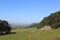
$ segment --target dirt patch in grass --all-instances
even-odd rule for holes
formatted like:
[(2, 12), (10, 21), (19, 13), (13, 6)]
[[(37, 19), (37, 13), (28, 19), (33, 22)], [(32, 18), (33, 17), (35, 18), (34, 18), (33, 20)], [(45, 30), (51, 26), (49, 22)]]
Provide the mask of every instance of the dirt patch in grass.
[(56, 37), (56, 38), (53, 39), (55, 40), (60, 40), (60, 37)]

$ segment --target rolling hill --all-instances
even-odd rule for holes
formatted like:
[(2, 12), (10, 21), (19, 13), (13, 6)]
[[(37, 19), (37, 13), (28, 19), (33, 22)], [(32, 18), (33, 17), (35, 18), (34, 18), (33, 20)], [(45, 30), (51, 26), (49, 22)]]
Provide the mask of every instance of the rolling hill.
[(50, 13), (52, 14), (46, 17), (44, 17), (44, 18), (37, 26), (37, 28), (41, 28), (45, 26), (51, 26), (51, 28), (55, 29), (60, 27), (60, 11), (54, 13)]

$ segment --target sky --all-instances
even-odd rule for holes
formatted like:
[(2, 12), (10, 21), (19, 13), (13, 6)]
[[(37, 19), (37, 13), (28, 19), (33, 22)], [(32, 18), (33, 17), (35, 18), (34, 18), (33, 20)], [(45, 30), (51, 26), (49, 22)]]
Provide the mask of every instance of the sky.
[(18, 24), (23, 23), (21, 24), (25, 23), (23, 24), (34, 23), (38, 23), (45, 17), (51, 14), (52, 13), (53, 13), (60, 10), (60, 0), (0, 0), (0, 19), (2, 20), (6, 20), (10, 23), (16, 23)]

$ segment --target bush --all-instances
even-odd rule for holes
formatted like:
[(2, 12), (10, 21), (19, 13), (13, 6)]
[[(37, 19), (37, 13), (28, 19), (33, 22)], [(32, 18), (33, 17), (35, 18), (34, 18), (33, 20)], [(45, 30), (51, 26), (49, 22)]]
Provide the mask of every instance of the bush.
[(55, 29), (60, 27), (60, 23), (55, 23), (51, 25), (51, 28)]

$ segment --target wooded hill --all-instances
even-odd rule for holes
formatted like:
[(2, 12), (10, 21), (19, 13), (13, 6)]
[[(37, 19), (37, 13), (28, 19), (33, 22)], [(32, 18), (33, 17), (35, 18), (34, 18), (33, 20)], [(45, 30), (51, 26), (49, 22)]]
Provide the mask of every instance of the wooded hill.
[(45, 26), (51, 26), (51, 28), (55, 29), (60, 27), (60, 11), (54, 13), (50, 13), (52, 14), (47, 17), (43, 17), (45, 18), (37, 25), (37, 28), (41, 28)]

